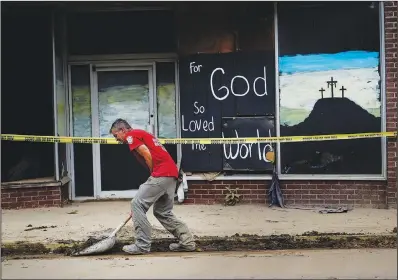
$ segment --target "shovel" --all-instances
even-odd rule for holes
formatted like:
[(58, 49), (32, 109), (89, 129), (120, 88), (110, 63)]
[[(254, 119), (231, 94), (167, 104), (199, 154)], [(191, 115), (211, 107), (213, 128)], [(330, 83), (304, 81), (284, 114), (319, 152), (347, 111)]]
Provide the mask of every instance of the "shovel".
[(126, 223), (130, 220), (132, 216), (130, 214), (127, 219), (123, 222), (106, 238), (80, 251), (73, 254), (71, 255), (76, 256), (80, 256), (98, 254), (105, 252), (111, 249), (115, 245), (116, 241), (116, 235)]

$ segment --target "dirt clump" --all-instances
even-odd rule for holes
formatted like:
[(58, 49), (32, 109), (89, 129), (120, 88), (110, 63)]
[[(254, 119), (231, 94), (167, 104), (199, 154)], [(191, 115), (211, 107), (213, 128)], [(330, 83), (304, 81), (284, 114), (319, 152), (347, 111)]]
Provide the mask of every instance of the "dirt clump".
[(46, 231), (46, 229), (51, 228), (55, 228), (58, 226), (41, 226), (37, 227), (30, 227), (24, 230), (25, 231), (39, 230), (43, 229), (42, 230)]
[(41, 243), (20, 242), (16, 242), (12, 244), (2, 244), (1, 251), (2, 256), (13, 255), (29, 255), (46, 254), (50, 253), (51, 250)]
[[(251, 251), (274, 250), (311, 249), (342, 249), (365, 248), (396, 248), (397, 244), (396, 235), (392, 234), (388, 235), (351, 235), (321, 234), (314, 231), (315, 235), (273, 235), (269, 236), (247, 235), (241, 235), (237, 234), (227, 237), (216, 237), (212, 236), (196, 238), (197, 246), (197, 251)], [(67, 241), (59, 242), (59, 244), (51, 249), (41, 244), (35, 244), (15, 243), (11, 246), (6, 246), (2, 245), (2, 255), (26, 255), (49, 254), (59, 254), (69, 256), (94, 244), (102, 240), (91, 236), (87, 241), (83, 242)], [(151, 252), (168, 252), (170, 243), (178, 241), (173, 238), (158, 238), (153, 240), (151, 248)], [(104, 254), (120, 253), (123, 246), (134, 242), (134, 240), (118, 240), (112, 249)]]

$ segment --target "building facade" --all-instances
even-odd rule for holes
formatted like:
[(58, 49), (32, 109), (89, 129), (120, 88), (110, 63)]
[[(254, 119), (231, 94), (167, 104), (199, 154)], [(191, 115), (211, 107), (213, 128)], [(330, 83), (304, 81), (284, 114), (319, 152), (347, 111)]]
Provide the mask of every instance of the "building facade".
[[(154, 2), (99, 4), (78, 3), (42, 4), (3, 4), (2, 61), (3, 70), (2, 111), (2, 134), (49, 135), (84, 137), (111, 137), (108, 131), (111, 123), (117, 118), (125, 118), (136, 128), (145, 129), (160, 138), (231, 138), (380, 132), (397, 130), (397, 3), (393, 1), (353, 3), (312, 2), (304, 3), (241, 2), (231, 3), (158, 3)], [(274, 168), (278, 172), (286, 205), (316, 206), (339, 205), (380, 208), (395, 207), (397, 190), (396, 137), (346, 140), (285, 143), (164, 145), (184, 172), (188, 187), (183, 204), (205, 204), (222, 203), (230, 187), (243, 196), (242, 203), (265, 203)], [(139, 186), (149, 175), (121, 145), (38, 143), (2, 141), (2, 208), (58, 206), (68, 201), (133, 197)]]

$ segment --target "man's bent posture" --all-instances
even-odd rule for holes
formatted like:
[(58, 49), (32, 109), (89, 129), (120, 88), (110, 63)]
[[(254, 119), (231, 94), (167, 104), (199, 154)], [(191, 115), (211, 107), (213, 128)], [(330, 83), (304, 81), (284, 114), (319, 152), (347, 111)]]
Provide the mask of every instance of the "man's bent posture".
[(168, 247), (173, 251), (194, 251), (196, 246), (191, 233), (185, 223), (176, 218), (172, 211), (174, 202), (174, 196), (178, 175), (178, 170), (176, 165), (172, 158), (163, 146), (154, 136), (140, 129), (132, 129), (128, 122), (122, 119), (117, 119), (111, 126), (110, 133), (120, 142), (128, 144), (130, 149), (141, 163), (143, 163), (149, 168), (151, 175), (146, 182), (141, 185), (136, 195), (132, 201), (132, 210), (134, 227), (136, 234), (136, 243), (124, 246), (123, 251), (132, 254), (140, 254), (149, 253), (151, 246), (151, 226), (147, 218), (146, 213), (153, 203), (153, 211), (154, 215), (165, 228), (179, 240), (179, 243), (173, 243)]

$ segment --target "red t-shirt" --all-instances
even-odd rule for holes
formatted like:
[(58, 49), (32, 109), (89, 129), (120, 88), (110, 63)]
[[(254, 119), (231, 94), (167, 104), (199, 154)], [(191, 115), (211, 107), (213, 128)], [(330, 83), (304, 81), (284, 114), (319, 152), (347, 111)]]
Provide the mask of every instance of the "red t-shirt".
[[(147, 132), (143, 130), (138, 129), (134, 129), (126, 133), (125, 141), (129, 144), (130, 151), (133, 151), (140, 146), (144, 144), (148, 147), (152, 157), (152, 162), (153, 170), (151, 176), (156, 177), (173, 177), (178, 178), (178, 170), (176, 165), (174, 161), (170, 155), (161, 143), (154, 136)], [(138, 154), (136, 154), (137, 157), (142, 157)], [(144, 163), (146, 167), (145, 161), (140, 161)]]

